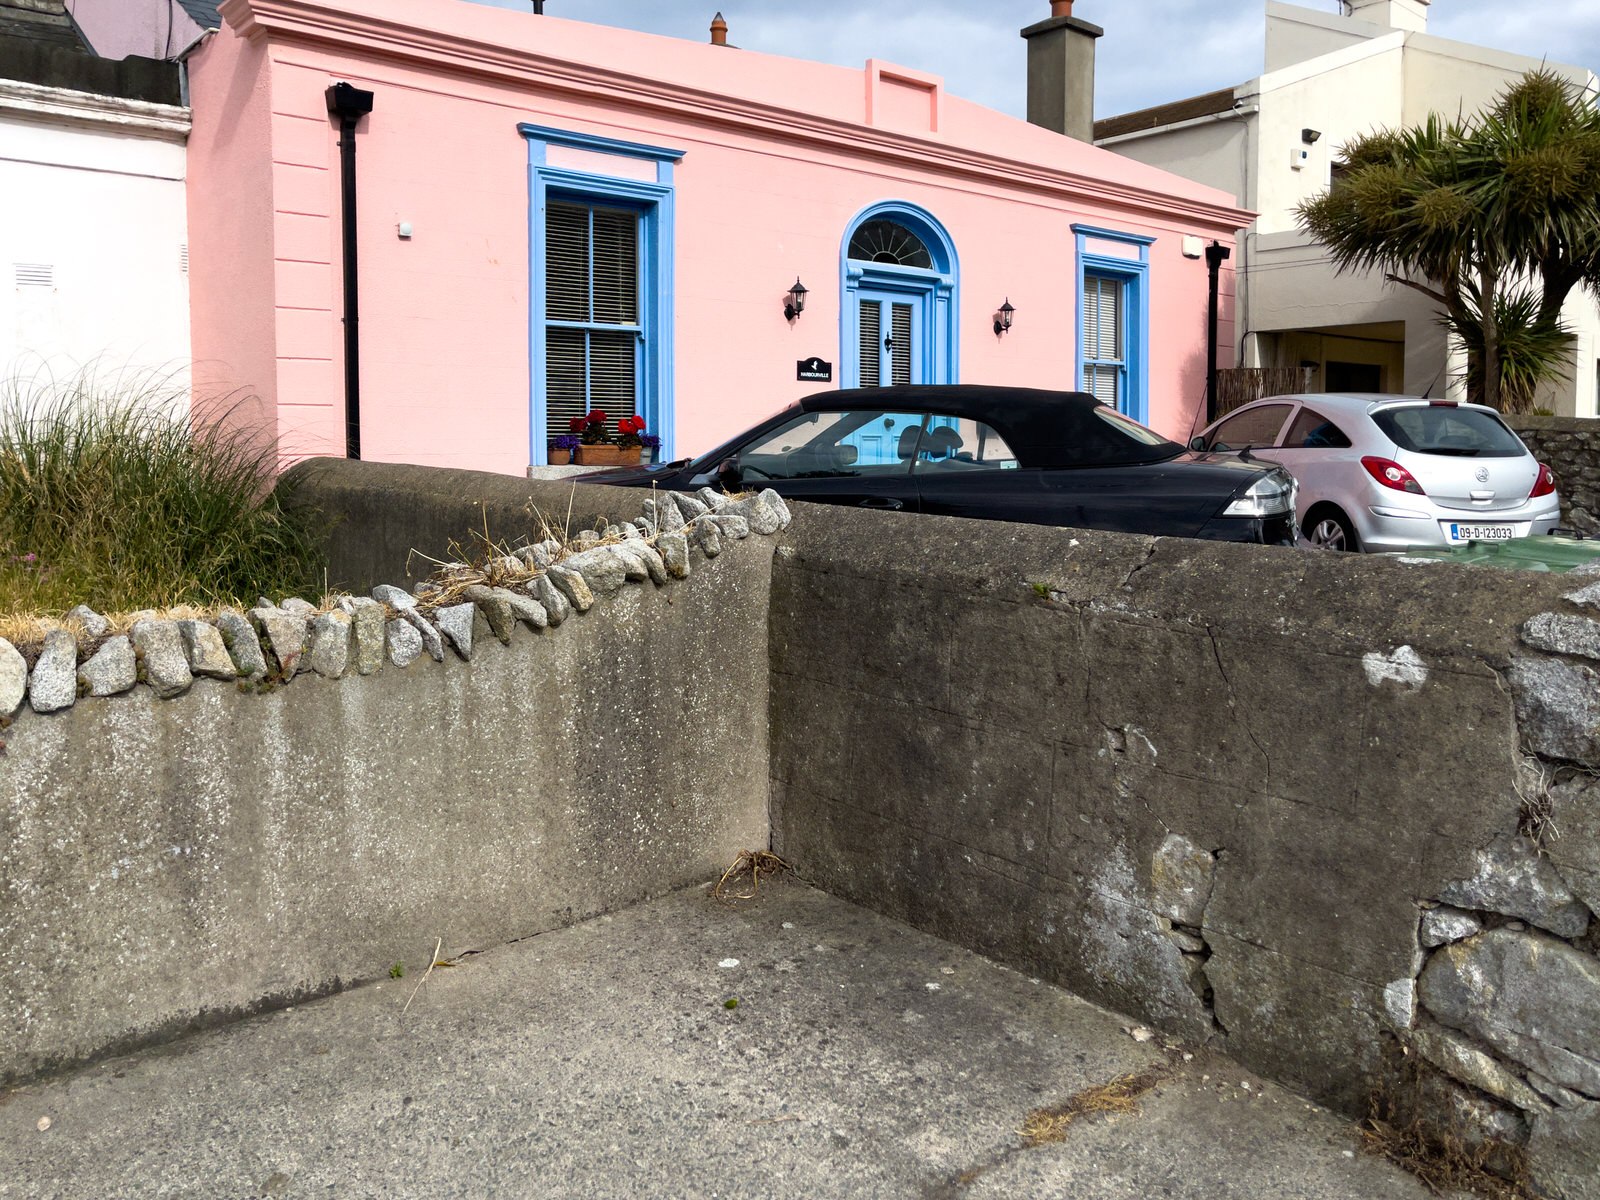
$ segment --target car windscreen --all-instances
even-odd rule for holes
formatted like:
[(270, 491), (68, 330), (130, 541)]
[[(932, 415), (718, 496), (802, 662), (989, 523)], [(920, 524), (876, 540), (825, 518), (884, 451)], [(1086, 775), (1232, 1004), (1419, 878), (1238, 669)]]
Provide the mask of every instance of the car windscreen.
[(1381, 410), (1373, 414), (1373, 419), (1381, 431), (1404, 450), (1422, 454), (1457, 457), (1523, 457), (1527, 452), (1517, 436), (1494, 415), (1480, 410), (1443, 405), (1428, 405)]

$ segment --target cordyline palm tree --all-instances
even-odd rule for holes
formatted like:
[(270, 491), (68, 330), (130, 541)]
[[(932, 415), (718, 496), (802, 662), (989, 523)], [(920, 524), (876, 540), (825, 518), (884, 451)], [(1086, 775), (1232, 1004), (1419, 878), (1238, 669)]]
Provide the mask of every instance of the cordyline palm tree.
[(1600, 113), (1594, 98), (1546, 69), (1525, 74), (1481, 113), (1449, 123), (1435, 114), (1419, 127), (1364, 135), (1342, 149), (1349, 170), (1329, 192), (1298, 207), (1301, 229), (1328, 247), (1339, 270), (1381, 269), (1389, 281), (1418, 290), (1442, 305), (1444, 322), (1468, 350), (1468, 398), (1510, 411), (1528, 409), (1539, 384), (1566, 376), (1573, 342), (1559, 315), (1569, 293), (1581, 284), (1600, 291)]

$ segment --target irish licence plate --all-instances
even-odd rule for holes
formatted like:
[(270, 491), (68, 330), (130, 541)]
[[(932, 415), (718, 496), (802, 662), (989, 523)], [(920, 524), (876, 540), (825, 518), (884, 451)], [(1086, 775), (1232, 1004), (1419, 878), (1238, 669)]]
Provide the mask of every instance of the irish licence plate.
[(1468, 524), (1452, 523), (1448, 526), (1450, 539), (1454, 542), (1477, 541), (1504, 541), (1513, 540), (1516, 535), (1516, 526), (1512, 524)]

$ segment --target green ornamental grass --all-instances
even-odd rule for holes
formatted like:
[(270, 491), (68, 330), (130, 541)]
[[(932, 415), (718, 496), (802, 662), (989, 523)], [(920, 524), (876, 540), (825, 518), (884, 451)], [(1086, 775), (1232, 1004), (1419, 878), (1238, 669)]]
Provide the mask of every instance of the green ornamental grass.
[(320, 533), (307, 513), (286, 510), (271, 489), (277, 472), (277, 443), (227, 419), (200, 427), (190, 422), (188, 391), (162, 375), (122, 372), (106, 377), (89, 370), (63, 382), (49, 376), (0, 380), (0, 614), (60, 615), (81, 602), (105, 613), (177, 605), (251, 604), (258, 595), (316, 594), (324, 572)]

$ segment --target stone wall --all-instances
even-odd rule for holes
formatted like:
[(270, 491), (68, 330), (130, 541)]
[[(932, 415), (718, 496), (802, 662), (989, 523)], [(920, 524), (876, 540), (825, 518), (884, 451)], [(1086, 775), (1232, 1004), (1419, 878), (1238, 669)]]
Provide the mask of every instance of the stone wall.
[(710, 877), (767, 838), (766, 707), (766, 623), (771, 541), (788, 510), (761, 497), (718, 505), (607, 489), (613, 513), (637, 519), (579, 533), (573, 544), (539, 543), (537, 526), (503, 529), (517, 556), (443, 570), (411, 593), (386, 585), (320, 606), (287, 601), (209, 620), (141, 616), (127, 633), (90, 612), (23, 654), (2, 640), (0, 647), (0, 948), (0, 1084), (385, 974), (398, 961), (419, 977), (436, 945), (445, 958), (518, 939)]
[(1534, 1147), (1547, 1185), (1582, 1179), (1600, 1142), (1600, 967), (1591, 910), (1600, 905), (1600, 793), (1584, 770), (1600, 767), (1600, 626), (1589, 618), (1600, 598), (1574, 578), (1039, 528), (805, 508), (780, 543), (773, 578), (771, 749), (774, 849), (820, 886), (1020, 967), (1186, 1039), (1210, 1044), (1357, 1115), (1377, 1085), (1395, 1080), (1402, 1048), (1422, 1064), (1425, 1100), (1435, 1118)]
[(1550, 466), (1556, 475), (1564, 525), (1590, 536), (1600, 534), (1600, 419), (1516, 415), (1505, 418), (1536, 458)]

